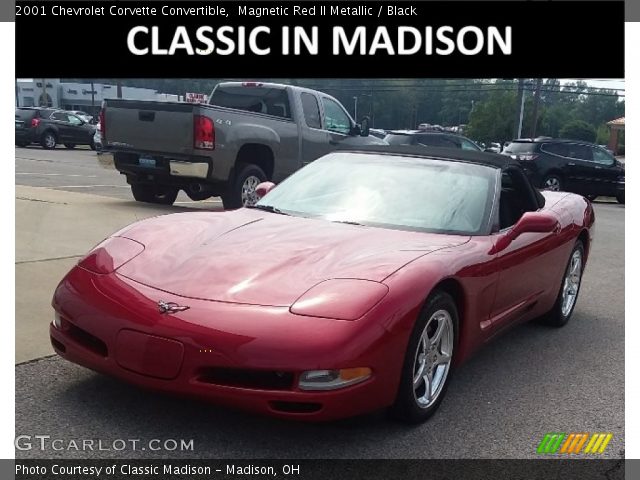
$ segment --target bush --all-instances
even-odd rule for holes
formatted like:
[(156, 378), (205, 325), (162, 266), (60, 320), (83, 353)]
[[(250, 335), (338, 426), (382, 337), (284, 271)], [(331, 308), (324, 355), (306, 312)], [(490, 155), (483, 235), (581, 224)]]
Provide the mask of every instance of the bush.
[(568, 139), (592, 142), (596, 141), (596, 136), (597, 132), (593, 126), (586, 122), (581, 120), (574, 120), (565, 124), (560, 131), (560, 137)]

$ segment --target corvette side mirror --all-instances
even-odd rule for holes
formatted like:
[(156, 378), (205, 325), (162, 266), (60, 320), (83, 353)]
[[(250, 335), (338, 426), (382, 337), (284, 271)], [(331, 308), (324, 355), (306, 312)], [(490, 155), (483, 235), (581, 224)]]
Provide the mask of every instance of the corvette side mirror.
[(273, 182), (266, 181), (261, 183), (257, 186), (255, 191), (258, 197), (262, 198), (270, 191), (276, 186)]
[(551, 233), (559, 230), (559, 223), (555, 217), (547, 213), (539, 212), (525, 212), (512, 228), (498, 238), (490, 253), (497, 253), (507, 248), (516, 238), (525, 233)]

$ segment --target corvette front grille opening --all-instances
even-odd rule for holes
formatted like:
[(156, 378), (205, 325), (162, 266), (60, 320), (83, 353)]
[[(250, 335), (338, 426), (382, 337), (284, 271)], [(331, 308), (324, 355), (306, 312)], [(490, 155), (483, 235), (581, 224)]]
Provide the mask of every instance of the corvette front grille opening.
[(68, 329), (66, 333), (77, 343), (96, 354), (104, 357), (108, 357), (108, 350), (106, 344), (98, 338), (69, 322), (68, 325)]
[(208, 367), (200, 370), (197, 379), (199, 382), (218, 385), (253, 389), (268, 390), (288, 390), (292, 389), (294, 381), (294, 373), (262, 370), (255, 370), (228, 368)]
[(314, 413), (318, 411), (322, 408), (322, 404), (313, 402), (301, 402), (279, 401), (270, 401), (269, 404), (271, 408), (275, 411), (286, 413)]

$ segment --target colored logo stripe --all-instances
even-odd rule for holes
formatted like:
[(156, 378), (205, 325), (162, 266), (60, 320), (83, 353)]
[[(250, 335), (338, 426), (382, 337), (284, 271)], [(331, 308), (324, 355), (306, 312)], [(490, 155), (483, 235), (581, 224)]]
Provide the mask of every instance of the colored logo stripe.
[(545, 435), (542, 441), (539, 445), (537, 451), (539, 453), (552, 454), (556, 452), (560, 445), (565, 435), (564, 433), (549, 433)]
[(600, 454), (604, 452), (613, 435), (610, 433), (596, 433), (592, 434), (586, 433), (571, 433), (567, 434), (563, 433), (552, 432), (546, 434), (538, 446), (537, 451), (538, 454), (579, 454), (586, 443), (583, 454)]

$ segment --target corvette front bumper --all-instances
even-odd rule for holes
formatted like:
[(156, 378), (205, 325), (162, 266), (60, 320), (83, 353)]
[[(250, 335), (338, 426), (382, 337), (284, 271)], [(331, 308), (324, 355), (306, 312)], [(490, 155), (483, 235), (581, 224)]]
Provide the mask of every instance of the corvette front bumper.
[[(53, 305), (60, 318), (58, 324), (50, 324), (51, 342), (56, 352), (67, 360), (142, 387), (189, 396), (233, 407), (276, 416), (312, 420), (329, 420), (370, 412), (390, 405), (394, 400), (402, 364), (406, 339), (391, 335), (377, 323), (366, 317), (356, 321), (341, 321), (290, 314), (289, 308), (233, 304), (178, 297), (140, 284), (116, 274), (98, 275), (76, 267), (62, 281), (54, 294)], [(298, 377), (305, 370), (350, 368), (370, 367), (373, 375), (361, 383), (333, 391), (303, 391), (298, 388)], [(189, 306), (187, 310), (174, 313), (159, 313), (158, 300)]]

